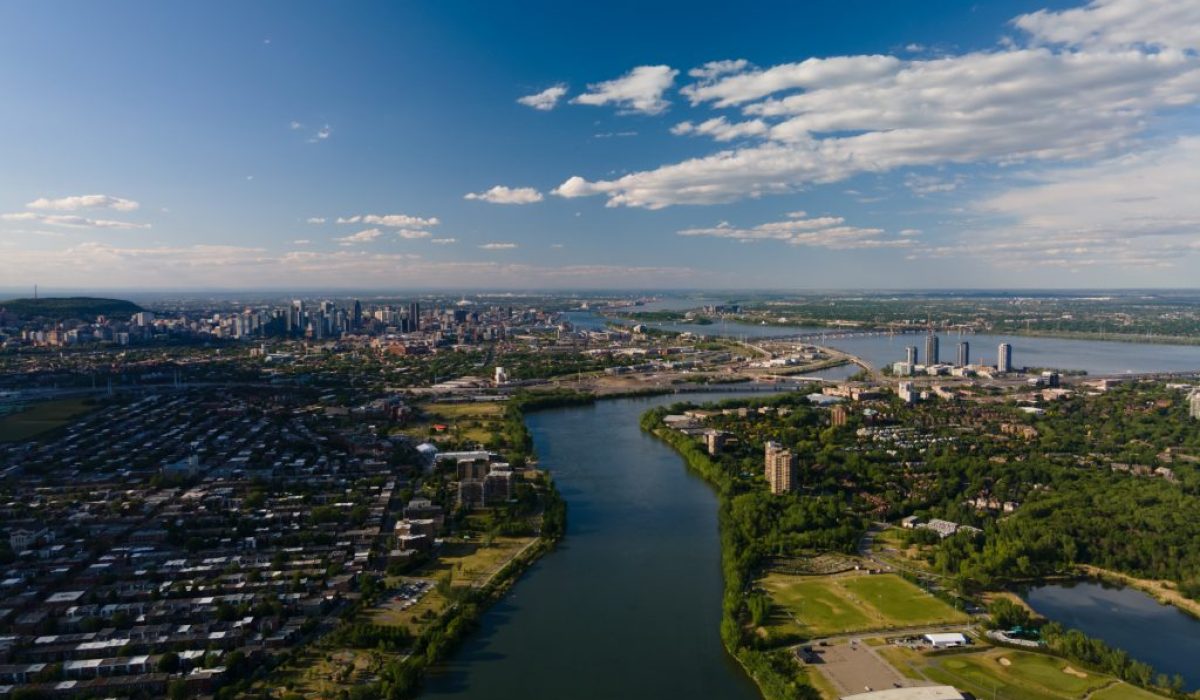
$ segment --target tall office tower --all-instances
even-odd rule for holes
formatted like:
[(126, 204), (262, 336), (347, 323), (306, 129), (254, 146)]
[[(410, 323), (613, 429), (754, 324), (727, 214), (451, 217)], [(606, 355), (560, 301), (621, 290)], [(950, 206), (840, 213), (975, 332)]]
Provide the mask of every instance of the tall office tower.
[(939, 363), (939, 340), (937, 335), (931, 329), (926, 339), (925, 345), (926, 365), (935, 365)]
[(906, 364), (909, 365), (910, 370), (913, 365), (917, 364), (919, 359), (917, 346), (914, 345), (906, 347)]
[(1010, 344), (1006, 343), (1000, 343), (998, 350), (997, 370), (1001, 372), (1008, 372), (1012, 371), (1012, 348)]
[(409, 321), (410, 331), (414, 332), (421, 330), (420, 315), (420, 307), (418, 302), (415, 301), (410, 303), (409, 308)]
[(957, 346), (957, 361), (956, 363), (958, 367), (967, 367), (970, 363), (970, 349), (969, 342), (965, 341), (960, 341)]
[(363, 314), (361, 302), (356, 299), (353, 306), (352, 326), (356, 329), (360, 328), (362, 325)]
[(784, 449), (780, 443), (773, 441), (768, 441), (765, 445), (765, 457), (764, 464), (765, 474), (772, 494), (782, 494), (794, 490), (797, 478), (797, 458), (790, 450)]

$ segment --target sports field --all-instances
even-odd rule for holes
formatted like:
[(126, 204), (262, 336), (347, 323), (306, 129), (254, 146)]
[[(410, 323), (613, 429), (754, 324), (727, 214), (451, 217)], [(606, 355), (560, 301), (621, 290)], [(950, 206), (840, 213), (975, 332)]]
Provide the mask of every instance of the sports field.
[(967, 622), (967, 616), (909, 582), (893, 574), (817, 577), (788, 575), (772, 572), (760, 581), (776, 605), (769, 624), (773, 631), (796, 634), (812, 638), (869, 630), (879, 630)]

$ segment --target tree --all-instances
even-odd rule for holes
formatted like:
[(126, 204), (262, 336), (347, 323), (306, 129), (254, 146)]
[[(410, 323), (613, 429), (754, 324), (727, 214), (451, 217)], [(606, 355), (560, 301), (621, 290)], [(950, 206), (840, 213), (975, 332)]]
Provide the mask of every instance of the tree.
[(180, 668), (180, 658), (176, 652), (167, 652), (160, 657), (157, 664), (157, 670), (162, 673), (174, 674), (178, 672)]

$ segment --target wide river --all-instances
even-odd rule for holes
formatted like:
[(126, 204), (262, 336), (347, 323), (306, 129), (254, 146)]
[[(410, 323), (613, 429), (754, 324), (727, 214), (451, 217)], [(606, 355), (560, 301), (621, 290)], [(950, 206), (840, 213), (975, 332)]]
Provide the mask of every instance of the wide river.
[(1029, 589), (1022, 597), (1041, 615), (1104, 641), (1110, 645), (1128, 651), (1131, 657), (1149, 664), (1159, 672), (1169, 675), (1180, 674), (1189, 689), (1200, 688), (1200, 621), (1190, 617), (1175, 607), (1161, 604), (1146, 594), (1131, 588), (1116, 588), (1093, 582), (1080, 582), (1066, 585), (1050, 585)]
[[(1092, 375), (1163, 372), (1190, 372), (1200, 370), (1200, 345), (1179, 345), (982, 334), (939, 334), (940, 358), (943, 362), (955, 362), (958, 341), (969, 342), (971, 364), (995, 364), (1000, 342), (1012, 345), (1014, 367), (1049, 368), (1064, 370), (1080, 370)], [(826, 345), (855, 355), (879, 368), (905, 359), (905, 348), (910, 345), (918, 346), (920, 362), (925, 363), (925, 338), (920, 334), (813, 339), (814, 344)], [(757, 339), (805, 334), (837, 335), (832, 329), (800, 326), (767, 326), (730, 322), (717, 322), (706, 325), (679, 323), (649, 323), (651, 327), (700, 335), (733, 337), (750, 341)], [(580, 328), (602, 328), (608, 319), (589, 312), (568, 312), (567, 317)]]
[(429, 675), (425, 696), (511, 700), (534, 698), (611, 699), (710, 698), (755, 700), (760, 697), (755, 686), (725, 652), (719, 638), (722, 583), (715, 494), (706, 483), (686, 470), (684, 462), (671, 448), (639, 430), (639, 417), (652, 407), (684, 400), (700, 402), (735, 397), (736, 393), (701, 393), (633, 399), (602, 400), (593, 405), (532, 413), (527, 419), (541, 465), (549, 469), (568, 504), (567, 534), (559, 548), (536, 562), (506, 597), (484, 613), (481, 630), (471, 635), (445, 667)]

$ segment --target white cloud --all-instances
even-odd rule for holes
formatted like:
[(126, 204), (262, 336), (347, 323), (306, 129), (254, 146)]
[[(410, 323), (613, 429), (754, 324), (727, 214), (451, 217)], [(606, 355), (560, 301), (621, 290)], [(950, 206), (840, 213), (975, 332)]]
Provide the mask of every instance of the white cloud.
[(1013, 23), (1039, 41), (1048, 43), (1087, 47), (1122, 48), (1149, 46), (1166, 49), (1195, 50), (1200, 49), (1200, 4), (1190, 0), (1095, 0), (1085, 6), (1058, 12), (1043, 10), (1017, 17)]
[(925, 196), (933, 194), (951, 192), (957, 189), (965, 179), (961, 176), (945, 177), (933, 175), (922, 175), (915, 173), (910, 173), (904, 177), (904, 186), (919, 196)]
[(320, 141), (328, 139), (332, 133), (332, 127), (328, 124), (324, 124), (314, 135), (313, 140)]
[(289, 124), (289, 128), (292, 130), (300, 130), (303, 126), (302, 122), (292, 120)]
[(311, 239), (297, 239), (292, 241), (292, 245), (305, 246), (311, 244)]
[(463, 199), (484, 201), (497, 204), (526, 204), (540, 202), (543, 198), (542, 193), (531, 187), (510, 188), (502, 185), (497, 185), (488, 190), (478, 193), (468, 193)]
[(523, 105), (528, 106), (541, 111), (548, 111), (553, 109), (558, 103), (560, 99), (566, 95), (567, 91), (567, 86), (559, 84), (551, 87), (537, 93), (518, 98), (517, 102)]
[(334, 238), (340, 245), (345, 246), (354, 245), (362, 243), (372, 242), (380, 238), (383, 234), (382, 230), (377, 228), (365, 229), (350, 235)]
[(733, 123), (723, 115), (675, 126), (675, 133), (708, 135), (719, 141), (756, 136), (764, 141), (607, 179), (569, 178), (553, 192), (564, 197), (605, 194), (609, 205), (657, 208), (679, 204), (709, 204), (800, 190), (810, 185), (836, 182), (863, 173), (881, 173), (909, 167), (986, 163), (997, 164), (1081, 162), (1131, 150), (1155, 114), (1200, 101), (1200, 54), (1191, 47), (1200, 23), (1184, 21), (1176, 2), (1148, 2), (1146, 16), (1131, 24), (1125, 21), (1143, 3), (1126, 0), (1092, 2), (1078, 13), (1042, 13), (1017, 19), (1016, 25), (1033, 33), (1028, 46), (913, 60), (871, 55), (822, 58), (706, 77), (681, 89), (695, 105), (716, 108), (738, 107), (748, 120)]
[(431, 233), (425, 230), (409, 229), (398, 229), (396, 232), (399, 237), (405, 239), (421, 239), (430, 237)]
[(63, 215), (43, 214), (31, 212), (12, 213), (0, 214), (0, 219), (7, 221), (14, 221), (31, 222), (71, 228), (126, 229), (148, 229), (151, 225), (114, 220), (89, 218), (76, 215)]
[(326, 223), (327, 219), (324, 217), (309, 217), (305, 223), (317, 225)]
[(671, 87), (679, 71), (665, 65), (638, 66), (624, 76), (611, 80), (588, 85), (588, 92), (573, 98), (572, 103), (597, 106), (612, 104), (619, 106), (623, 112), (650, 114), (658, 114), (666, 110), (670, 103), (663, 98), (664, 92)]
[(689, 121), (682, 122), (671, 128), (671, 133), (677, 135), (687, 135), (708, 136), (719, 142), (723, 142), (743, 138), (765, 136), (769, 131), (767, 123), (760, 119), (755, 119), (741, 122), (731, 123), (723, 115), (695, 124)]
[(792, 212), (786, 220), (761, 224), (748, 228), (738, 228), (724, 221), (712, 228), (691, 228), (678, 231), (678, 235), (688, 237), (712, 237), (733, 239), (745, 243), (767, 240), (783, 241), (791, 245), (832, 249), (858, 249), (907, 247), (913, 243), (906, 238), (889, 237), (881, 228), (862, 228), (845, 225), (844, 218), (827, 216), (808, 218), (805, 212)]
[(750, 63), (745, 59), (736, 59), (732, 60), (709, 61), (701, 66), (688, 71), (688, 76), (704, 81), (710, 81), (723, 75), (742, 72), (750, 67)]
[(903, 63), (895, 57), (876, 55), (824, 58), (811, 58), (798, 63), (783, 64), (765, 69), (725, 76), (718, 80), (703, 80), (680, 89), (694, 104), (712, 102), (718, 107), (734, 106), (778, 92), (792, 89), (821, 90), (859, 83), (895, 73)]
[(457, 243), (457, 239), (452, 237), (446, 238), (434, 238), (430, 240), (430, 243), (441, 245), (446, 245), (453, 244)]
[(1194, 194), (1200, 190), (1200, 136), (1192, 136), (1136, 154), (1128, 155), (1085, 166), (1027, 173), (1024, 183), (973, 203), (970, 210), (994, 223), (978, 227), (956, 244), (920, 249), (917, 256), (982, 258), (1009, 267), (1168, 267), (1186, 263), (1200, 253), (1200, 200)]
[(479, 248), (486, 250), (506, 250), (518, 248), (517, 244), (509, 242), (496, 242), (479, 245)]
[(81, 209), (102, 208), (125, 212), (137, 210), (140, 206), (138, 202), (128, 199), (101, 194), (91, 194), (89, 195), (71, 196), (53, 199), (42, 197), (28, 203), (25, 207), (40, 210), (65, 211), (73, 211)]
[(423, 218), (400, 214), (377, 215), (373, 214), (357, 215), (347, 217), (337, 217), (336, 224), (363, 224), (396, 228), (422, 228), (436, 226), (440, 223), (438, 217)]
[(341, 249), (332, 251), (292, 250), (281, 254), (260, 248), (226, 245), (196, 245), (126, 248), (92, 242), (54, 250), (12, 248), (0, 255), (0, 278), (14, 286), (39, 282), (45, 285), (106, 287), (223, 288), (247, 290), (247, 279), (256, 288), (294, 288), (298, 278), (321, 288), (393, 287), (397, 278), (421, 287), (462, 290), (464, 282), (491, 289), (566, 288), (623, 286), (645, 288), (666, 284), (681, 287), (724, 279), (721, 272), (701, 271), (686, 267), (603, 265), (570, 265), (542, 266), (494, 261), (433, 262), (408, 253), (386, 253), (361, 249)]

